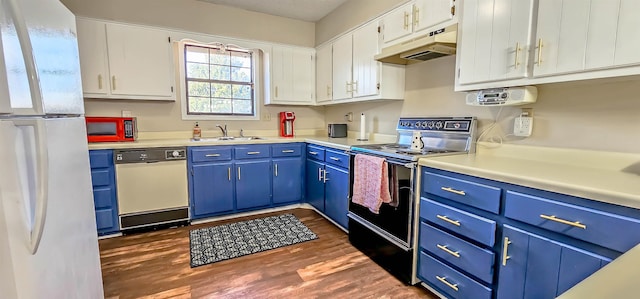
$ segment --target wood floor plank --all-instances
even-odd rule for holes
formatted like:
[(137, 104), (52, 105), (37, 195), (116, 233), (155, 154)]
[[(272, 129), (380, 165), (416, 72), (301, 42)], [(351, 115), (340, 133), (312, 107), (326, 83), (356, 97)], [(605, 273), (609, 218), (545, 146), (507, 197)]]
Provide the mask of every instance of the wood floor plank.
[[(389, 274), (350, 244), (347, 235), (314, 211), (305, 209), (295, 209), (282, 212), (272, 213), (144, 233), (100, 240), (100, 245), (105, 297), (122, 299), (135, 298), (161, 299), (166, 298), (377, 298), (438, 298), (420, 286), (407, 286)], [(194, 268), (190, 268), (189, 231), (198, 228), (275, 215), (291, 212), (317, 235), (318, 239)]]

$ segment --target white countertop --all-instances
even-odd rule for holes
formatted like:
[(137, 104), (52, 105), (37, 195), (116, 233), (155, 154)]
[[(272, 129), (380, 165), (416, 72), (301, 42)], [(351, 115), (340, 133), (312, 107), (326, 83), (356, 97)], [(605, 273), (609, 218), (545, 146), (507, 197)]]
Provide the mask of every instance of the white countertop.
[(477, 154), (443, 156), (420, 159), (419, 164), (425, 166), (481, 177), (514, 184), (566, 194), (602, 202), (620, 205), (640, 209), (640, 154), (602, 152), (581, 150), (546, 148), (525, 146), (503, 145), (498, 148), (485, 148), (479, 145)]

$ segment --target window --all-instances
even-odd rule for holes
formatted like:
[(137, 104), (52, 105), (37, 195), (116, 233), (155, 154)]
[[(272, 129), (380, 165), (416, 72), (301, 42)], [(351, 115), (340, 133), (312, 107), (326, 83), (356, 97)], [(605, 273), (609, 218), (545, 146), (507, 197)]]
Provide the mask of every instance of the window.
[(184, 73), (187, 115), (236, 116), (256, 116), (254, 85), (254, 59), (252, 51), (218, 44), (212, 46), (203, 45), (184, 44)]

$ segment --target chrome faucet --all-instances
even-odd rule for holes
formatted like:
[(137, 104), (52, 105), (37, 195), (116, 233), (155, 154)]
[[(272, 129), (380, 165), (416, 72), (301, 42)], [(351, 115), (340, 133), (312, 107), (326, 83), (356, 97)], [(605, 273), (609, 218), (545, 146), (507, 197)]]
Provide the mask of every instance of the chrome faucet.
[(222, 132), (223, 136), (224, 137), (228, 137), (227, 132), (227, 126), (225, 123), (224, 127), (220, 125), (216, 125), (216, 127), (220, 128)]

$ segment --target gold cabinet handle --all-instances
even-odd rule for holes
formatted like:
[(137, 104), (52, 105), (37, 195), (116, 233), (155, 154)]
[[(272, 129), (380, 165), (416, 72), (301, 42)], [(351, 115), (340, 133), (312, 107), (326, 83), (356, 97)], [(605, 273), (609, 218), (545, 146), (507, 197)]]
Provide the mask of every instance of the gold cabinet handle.
[(231, 169), (229, 166), (228, 171), (228, 181), (231, 181)]
[(321, 181), (323, 180), (322, 176), (322, 172), (323, 172), (322, 168), (318, 168), (318, 180)]
[(323, 172), (324, 176), (323, 174), (323, 183), (326, 183), (329, 179), (327, 176), (328, 173), (325, 169)]
[(457, 292), (458, 290), (458, 284), (452, 284), (446, 280), (446, 277), (441, 277), (436, 275), (436, 278), (441, 282)]
[(413, 6), (414, 12), (414, 27), (417, 27), (419, 24), (419, 8), (415, 5)]
[(449, 187), (441, 187), (441, 191), (442, 190), (456, 194), (464, 196), (467, 194), (464, 191), (458, 190), (453, 189)]
[[(352, 88), (351, 90), (352, 92), (356, 92), (357, 94), (358, 90), (358, 82), (356, 79), (356, 81), (351, 83)], [(354, 87), (355, 85), (355, 89)]]
[(278, 175), (278, 165), (276, 164), (273, 165), (275, 166), (274, 173), (275, 177), (279, 176)]
[(347, 81), (345, 81), (346, 87), (346, 92), (349, 93), (347, 92), (352, 92), (353, 90), (348, 87), (351, 86), (351, 85), (352, 84)]
[(251, 152), (247, 152), (247, 155), (253, 155), (260, 154), (260, 152), (258, 151), (253, 151)]
[(542, 61), (542, 54), (543, 42), (541, 38), (540, 38), (538, 42), (538, 44), (537, 63), (535, 63), (539, 66), (541, 65)]
[(503, 266), (506, 266), (507, 262), (507, 260), (511, 258), (508, 254), (508, 246), (512, 243), (507, 236), (506, 238), (505, 236), (503, 244), (502, 263)]
[(331, 95), (331, 86), (327, 85), (327, 96), (330, 97)]
[(218, 157), (222, 155), (219, 154), (206, 154), (205, 157)]
[(436, 215), (437, 218), (449, 223), (457, 226), (461, 226), (461, 223), (458, 221), (452, 220), (450, 219), (446, 216), (440, 215)]
[(275, 96), (277, 99), (278, 95), (278, 86), (276, 86), (275, 89)]
[(549, 220), (560, 223), (583, 229), (587, 229), (586, 225), (581, 223), (577, 221), (574, 222), (567, 220), (562, 219), (557, 217), (553, 215), (552, 216), (541, 214), (540, 217), (544, 219)]
[(334, 157), (330, 157), (330, 159), (335, 161), (339, 161), (342, 159)]
[(449, 249), (447, 245), (443, 245), (437, 244), (437, 248), (438, 248), (453, 256), (457, 258), (461, 258), (460, 257), (459, 251), (455, 251), (455, 252)]
[(313, 155), (317, 155), (319, 153), (315, 152), (309, 152), (309, 154)]
[(520, 64), (519, 61), (519, 54), (521, 50), (519, 41), (518, 43), (517, 41), (515, 51), (515, 64), (514, 62), (515, 67), (513, 68), (517, 69)]
[(116, 90), (116, 79), (115, 75), (113, 76), (112, 77), (112, 90)]
[(409, 24), (409, 13), (405, 12), (404, 13), (404, 24), (403, 28), (406, 30), (408, 30)]
[(283, 150), (280, 152), (285, 153), (294, 153), (294, 150)]
[(238, 170), (238, 180), (241, 180), (241, 169), (239, 166), (237, 170)]
[(101, 74), (99, 74), (98, 77), (98, 88), (101, 89), (103, 88), (103, 79)]

